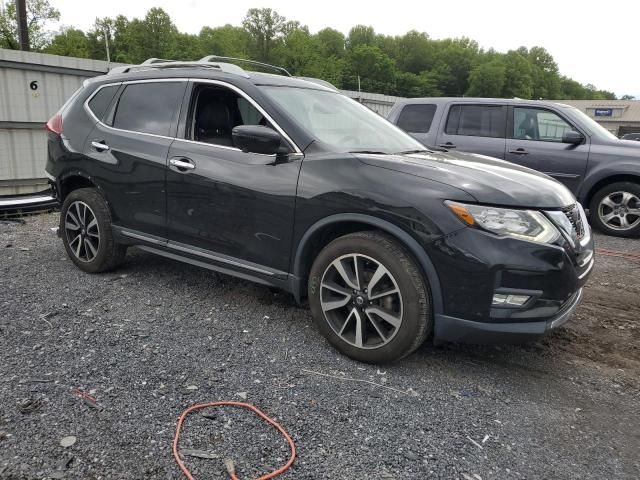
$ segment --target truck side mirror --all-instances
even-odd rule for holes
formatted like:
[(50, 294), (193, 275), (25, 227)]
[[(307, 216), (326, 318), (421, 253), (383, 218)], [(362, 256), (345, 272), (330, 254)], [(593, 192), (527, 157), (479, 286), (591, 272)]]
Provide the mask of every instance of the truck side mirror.
[(562, 143), (577, 145), (582, 144), (584, 141), (584, 136), (580, 133), (576, 131), (569, 131), (565, 132), (562, 138)]

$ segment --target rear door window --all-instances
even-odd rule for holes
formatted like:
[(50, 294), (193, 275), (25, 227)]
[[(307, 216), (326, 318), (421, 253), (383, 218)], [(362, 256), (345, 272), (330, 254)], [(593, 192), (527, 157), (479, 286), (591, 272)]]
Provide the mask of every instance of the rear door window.
[(414, 133), (428, 133), (430, 129), (436, 109), (436, 104), (414, 104), (412, 105), (406, 105), (402, 110), (398, 118), (397, 125), (399, 127), (407, 132)]
[(95, 93), (89, 102), (88, 107), (98, 120), (102, 121), (105, 114), (119, 87), (119, 85), (113, 85), (111, 86), (107, 86), (102, 88)]
[(497, 105), (454, 105), (450, 108), (446, 126), (445, 134), (450, 135), (457, 135), (500, 138), (505, 138), (506, 120), (506, 110), (503, 106)]
[(175, 118), (185, 90), (185, 82), (167, 82), (149, 83), (145, 82), (127, 85), (119, 99), (113, 123), (113, 127), (120, 129), (137, 132), (166, 136), (170, 136), (172, 124)]

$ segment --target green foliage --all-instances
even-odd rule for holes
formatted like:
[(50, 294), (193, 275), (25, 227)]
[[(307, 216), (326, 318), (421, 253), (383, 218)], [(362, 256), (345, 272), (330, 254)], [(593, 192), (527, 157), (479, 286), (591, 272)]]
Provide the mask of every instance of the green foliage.
[(200, 45), (202, 56), (209, 55), (216, 55), (240, 58), (249, 58), (251, 47), (251, 37), (245, 29), (227, 24), (226, 26), (213, 28), (207, 27), (202, 28), (199, 35), (198, 41)]
[(248, 32), (252, 40), (253, 47), (252, 52), (255, 59), (262, 61), (272, 61), (271, 52), (274, 45), (284, 33), (285, 28), (287, 28), (286, 19), (270, 8), (264, 8), (260, 9), (254, 8), (250, 8), (242, 23), (243, 28)]
[(500, 58), (496, 58), (486, 63), (482, 63), (476, 66), (471, 72), (469, 76), (469, 87), (467, 91), (467, 96), (482, 97), (501, 97), (504, 88), (506, 77), (506, 70), (504, 62)]
[[(50, 53), (106, 60), (106, 40), (112, 62), (139, 63), (150, 57), (173, 59), (192, 60), (211, 55), (253, 59), (285, 67), (294, 75), (321, 78), (341, 88), (357, 90), (359, 78), (361, 90), (409, 97), (432, 96), (462, 96), (539, 98), (546, 99), (613, 99), (616, 95), (578, 82), (561, 75), (551, 54), (542, 47), (520, 48), (504, 53), (481, 49), (477, 43), (469, 38), (433, 39), (426, 33), (413, 30), (399, 36), (377, 34), (372, 26), (355, 25), (346, 36), (330, 27), (313, 34), (301, 22), (289, 20), (270, 8), (250, 8), (240, 26), (227, 25), (214, 27), (206, 26), (196, 35), (179, 32), (167, 13), (160, 8), (151, 8), (143, 19), (128, 19), (121, 15), (114, 18), (97, 18), (93, 28), (86, 33), (72, 28), (64, 29), (52, 38), (45, 28), (46, 21), (58, 19), (59, 13), (49, 5), (48, 0), (28, 0), (33, 47)], [(0, 15), (0, 47), (17, 48), (14, 2), (9, 1), (4, 15)]]
[(89, 40), (86, 34), (80, 30), (72, 28), (64, 30), (54, 37), (53, 41), (44, 49), (44, 53), (82, 58), (89, 58), (90, 50)]
[[(51, 33), (45, 29), (47, 23), (53, 21), (58, 21), (61, 17), (59, 11), (50, 5), (49, 0), (27, 0), (26, 4), (27, 12), (27, 24), (29, 35), (30, 48), (35, 51), (40, 50), (48, 44), (50, 39)], [(16, 5), (14, 0), (9, 0), (5, 5), (4, 13), (0, 13), (0, 48), (19, 49), (16, 9)]]

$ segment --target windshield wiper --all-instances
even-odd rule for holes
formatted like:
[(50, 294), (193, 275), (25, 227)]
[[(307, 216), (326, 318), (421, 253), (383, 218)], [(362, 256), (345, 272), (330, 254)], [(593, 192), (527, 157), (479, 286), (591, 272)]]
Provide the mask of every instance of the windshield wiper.
[(428, 149), (424, 148), (426, 149), (420, 149), (410, 150), (398, 152), (394, 153), (397, 155), (413, 154), (420, 153), (433, 153), (434, 151), (435, 150)]
[(354, 153), (371, 154), (375, 154), (388, 155), (389, 153), (387, 152), (371, 150), (353, 150), (348, 152), (349, 153)]

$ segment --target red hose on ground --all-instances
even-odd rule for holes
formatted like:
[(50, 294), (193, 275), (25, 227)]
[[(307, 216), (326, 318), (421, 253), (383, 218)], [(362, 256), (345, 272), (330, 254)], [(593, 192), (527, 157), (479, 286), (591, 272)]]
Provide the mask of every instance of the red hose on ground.
[[(186, 409), (179, 418), (176, 426), (176, 430), (173, 442), (173, 454), (176, 461), (182, 471), (189, 480), (194, 480), (194, 478), (180, 457), (178, 447), (179, 439), (181, 431), (185, 418), (192, 412), (196, 410), (212, 407), (223, 406), (232, 406), (244, 408), (252, 411), (261, 418), (280, 432), (287, 441), (289, 445), (291, 453), (290, 457), (286, 464), (275, 470), (258, 478), (257, 480), (269, 480), (281, 474), (291, 467), (296, 457), (296, 449), (293, 440), (283, 427), (255, 406), (244, 402), (226, 401), (195, 404)], [(231, 480), (238, 480), (233, 464), (232, 460), (225, 460), (225, 464), (230, 476)]]

